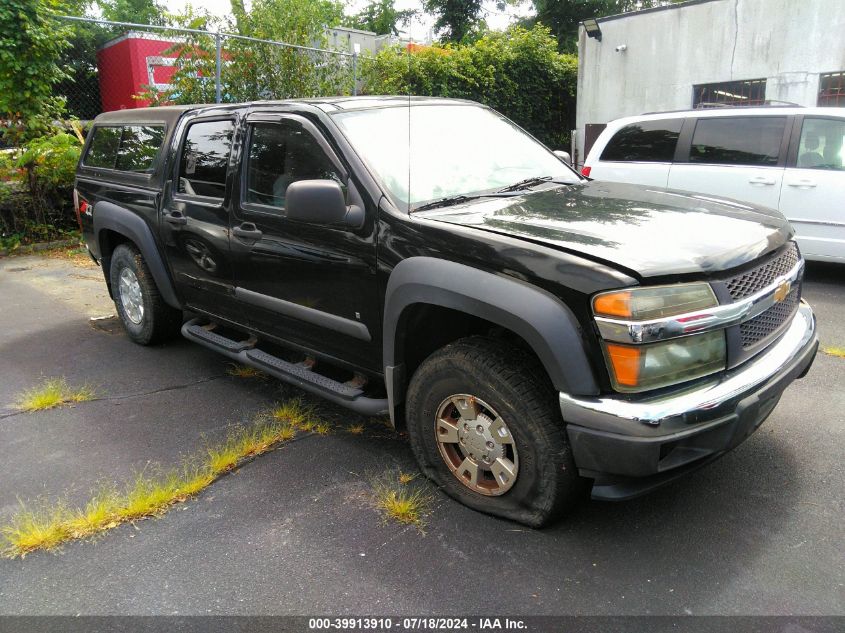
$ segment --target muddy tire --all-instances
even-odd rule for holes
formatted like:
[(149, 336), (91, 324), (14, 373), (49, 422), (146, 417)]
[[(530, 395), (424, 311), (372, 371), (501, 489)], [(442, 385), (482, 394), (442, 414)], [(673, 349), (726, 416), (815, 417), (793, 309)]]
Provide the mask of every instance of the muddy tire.
[(472, 337), (457, 341), (434, 353), (420, 365), (411, 379), (406, 400), (407, 428), (414, 453), (424, 473), (453, 498), (476, 510), (536, 527), (551, 523), (576, 506), (585, 496), (587, 482), (577, 474), (554, 392), (537, 360), (518, 348), (500, 340)]
[(163, 342), (175, 336), (179, 331), (182, 321), (182, 312), (173, 308), (165, 303), (141, 254), (132, 244), (120, 244), (113, 252), (109, 271), (111, 288), (118, 315), (129, 338), (136, 343), (143, 345), (150, 345)]

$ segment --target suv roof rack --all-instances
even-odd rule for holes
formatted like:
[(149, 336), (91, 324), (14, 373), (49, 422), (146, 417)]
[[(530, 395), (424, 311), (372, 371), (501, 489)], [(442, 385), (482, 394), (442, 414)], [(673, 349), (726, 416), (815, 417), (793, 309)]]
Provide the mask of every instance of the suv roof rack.
[(771, 107), (771, 108), (792, 107), (804, 108), (805, 106), (796, 103), (776, 100), (767, 100), (761, 103), (752, 105), (741, 105), (716, 102), (702, 102), (691, 108), (685, 108), (676, 110), (662, 111), (651, 111), (642, 113), (641, 116), (659, 114), (665, 114), (685, 112), (693, 112), (705, 109), (741, 109)]

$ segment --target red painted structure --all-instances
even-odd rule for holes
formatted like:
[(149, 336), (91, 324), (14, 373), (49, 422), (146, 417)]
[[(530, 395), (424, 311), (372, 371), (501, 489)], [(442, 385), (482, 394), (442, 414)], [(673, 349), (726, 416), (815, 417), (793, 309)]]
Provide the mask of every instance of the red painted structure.
[(168, 61), (176, 57), (176, 53), (165, 53), (180, 41), (139, 32), (130, 32), (108, 42), (97, 51), (97, 62), (102, 108), (104, 112), (113, 110), (146, 107), (150, 102), (132, 98), (141, 91), (145, 85), (156, 84), (161, 88), (168, 83), (176, 68)]

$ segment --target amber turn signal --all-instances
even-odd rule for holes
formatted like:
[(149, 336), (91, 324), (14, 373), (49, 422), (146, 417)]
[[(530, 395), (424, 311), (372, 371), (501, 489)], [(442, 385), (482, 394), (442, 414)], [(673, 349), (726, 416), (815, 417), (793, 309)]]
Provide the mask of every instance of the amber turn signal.
[(642, 349), (637, 347), (626, 346), (611, 344), (606, 344), (607, 355), (617, 384), (626, 387), (636, 387), (639, 382)]
[(631, 291), (620, 291), (607, 293), (596, 296), (593, 304), (594, 312), (601, 315), (612, 316), (628, 317), (632, 316), (631, 307)]

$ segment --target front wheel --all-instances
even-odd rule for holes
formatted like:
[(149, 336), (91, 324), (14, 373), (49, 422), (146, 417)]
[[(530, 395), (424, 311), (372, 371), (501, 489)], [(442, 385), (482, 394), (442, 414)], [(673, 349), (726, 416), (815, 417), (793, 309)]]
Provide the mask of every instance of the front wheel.
[(536, 359), (519, 349), (501, 340), (473, 337), (455, 342), (434, 353), (419, 366), (409, 385), (406, 404), (409, 437), (416, 457), (426, 475), (457, 500), (474, 509), (536, 527), (544, 525), (560, 517), (583, 497), (587, 482), (579, 477), (569, 447), (554, 392), (548, 384)]
[(141, 253), (132, 245), (124, 243), (117, 246), (112, 255), (110, 267), (110, 280), (112, 293), (117, 311), (124, 328), (131, 340), (143, 346), (163, 342), (177, 333), (182, 322), (182, 313), (166, 304), (161, 296)]

